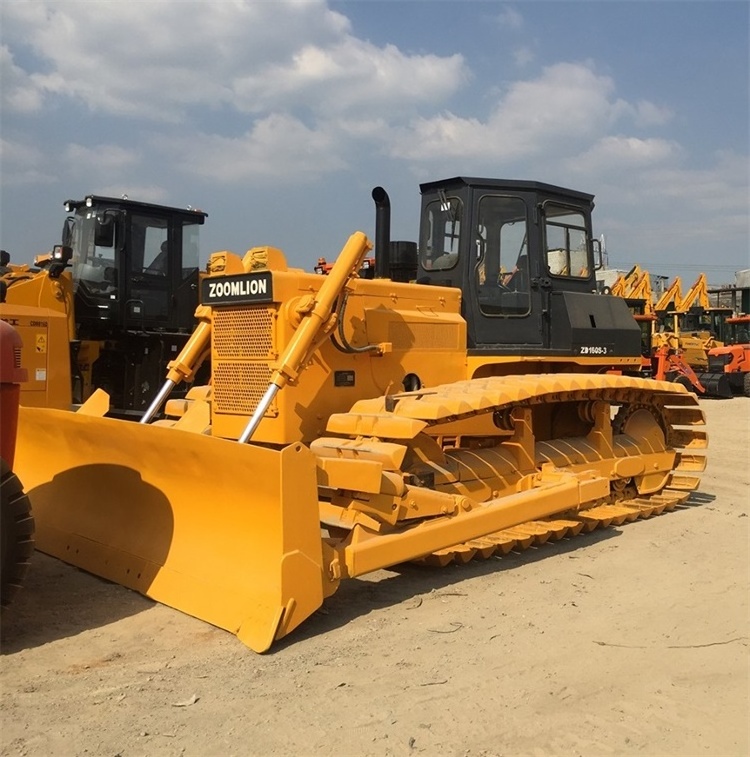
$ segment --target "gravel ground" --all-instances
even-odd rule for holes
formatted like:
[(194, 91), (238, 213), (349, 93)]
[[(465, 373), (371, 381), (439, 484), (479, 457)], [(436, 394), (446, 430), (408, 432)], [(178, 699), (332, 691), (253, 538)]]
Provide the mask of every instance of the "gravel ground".
[(748, 735), (749, 457), (750, 399), (740, 397), (725, 401), (703, 401), (710, 434), (709, 463), (700, 492), (673, 513), (500, 558), (434, 571), (411, 566), (347, 582), (309, 621), (265, 655), (256, 655), (227, 633), (37, 553), (26, 588), (3, 621), (1, 723), (2, 755), (388, 755), (713, 755), (741, 757), (750, 753)]

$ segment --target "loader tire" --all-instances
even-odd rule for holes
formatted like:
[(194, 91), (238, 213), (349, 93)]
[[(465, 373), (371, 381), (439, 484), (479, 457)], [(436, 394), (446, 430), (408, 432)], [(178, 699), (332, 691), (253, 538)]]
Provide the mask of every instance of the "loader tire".
[(688, 377), (680, 375), (673, 379), (673, 383), (679, 384), (683, 386), (689, 391), (699, 396), (701, 394), (697, 387), (692, 383)]
[(4, 608), (8, 606), (22, 584), (34, 549), (34, 524), (30, 502), (18, 478), (3, 459), (0, 480), (0, 555), (1, 561), (0, 572), (0, 607)]
[(743, 381), (743, 392), (745, 397), (750, 397), (750, 372), (744, 374)]

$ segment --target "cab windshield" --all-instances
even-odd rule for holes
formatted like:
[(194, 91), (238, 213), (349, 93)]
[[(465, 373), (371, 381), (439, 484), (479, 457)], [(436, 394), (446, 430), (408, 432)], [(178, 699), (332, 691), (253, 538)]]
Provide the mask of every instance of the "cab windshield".
[[(94, 294), (105, 294), (112, 299), (117, 298), (116, 278), (117, 274), (116, 251), (119, 241), (116, 237), (118, 232), (117, 225), (113, 223), (113, 232), (110, 239), (97, 238), (96, 211), (84, 208), (82, 212), (76, 214), (72, 243), (73, 252), (72, 263), (72, 275), (76, 292), (81, 284)], [(104, 240), (108, 244), (101, 244)]]

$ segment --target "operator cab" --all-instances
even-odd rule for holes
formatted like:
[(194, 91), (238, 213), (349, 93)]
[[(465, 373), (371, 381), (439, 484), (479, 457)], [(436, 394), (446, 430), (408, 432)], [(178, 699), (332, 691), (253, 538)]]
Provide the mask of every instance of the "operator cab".
[(704, 308), (700, 306), (696, 306), (683, 313), (678, 314), (678, 325), (681, 332), (692, 333), (708, 332), (712, 337), (721, 342), (727, 341), (727, 330), (725, 324), (728, 318), (732, 316), (733, 312), (731, 308)]
[(112, 329), (137, 332), (156, 331), (186, 333), (192, 332), (197, 295), (199, 260), (199, 230), (208, 215), (198, 210), (173, 208), (148, 203), (91, 195), (80, 201), (69, 200), (64, 204), (68, 214), (63, 233), (63, 244), (72, 248), (72, 273), (76, 302), (75, 306), (80, 338), (105, 338), (112, 335)]
[(417, 277), (419, 283), (460, 288), (463, 293), (463, 314), (467, 322), (470, 354), (582, 355), (595, 357), (640, 355), (640, 330), (622, 299), (597, 295), (595, 268), (600, 267), (598, 241), (592, 239), (591, 214), (594, 204), (592, 195), (539, 182), (458, 177), (421, 185), (422, 200)]

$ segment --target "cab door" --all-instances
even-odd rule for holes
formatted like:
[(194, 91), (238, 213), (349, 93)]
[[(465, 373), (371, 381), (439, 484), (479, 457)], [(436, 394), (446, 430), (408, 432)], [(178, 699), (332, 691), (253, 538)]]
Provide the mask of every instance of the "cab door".
[(174, 267), (169, 250), (174, 243), (171, 239), (169, 219), (158, 214), (131, 213), (124, 258), (128, 274), (126, 282), (125, 323), (126, 328), (145, 331), (157, 328), (168, 328), (171, 317), (171, 292)]
[(539, 276), (536, 268), (538, 261), (532, 253), (535, 248), (536, 231), (531, 222), (533, 210), (521, 196), (486, 192), (478, 197), (475, 203), (474, 237), (468, 256), (469, 269), (467, 273), (469, 298), (465, 305), (469, 327), (471, 347), (477, 350), (502, 351), (506, 348), (517, 353), (527, 348), (529, 352), (536, 352), (548, 345), (548, 332), (543, 323), (543, 298), (548, 295), (544, 288), (545, 281)]
[(199, 297), (199, 234), (200, 224), (190, 219), (177, 219), (174, 240), (175, 265), (173, 267), (173, 283), (174, 289), (172, 318), (171, 322), (174, 330), (191, 332), (195, 326), (195, 319), (194, 315)]

